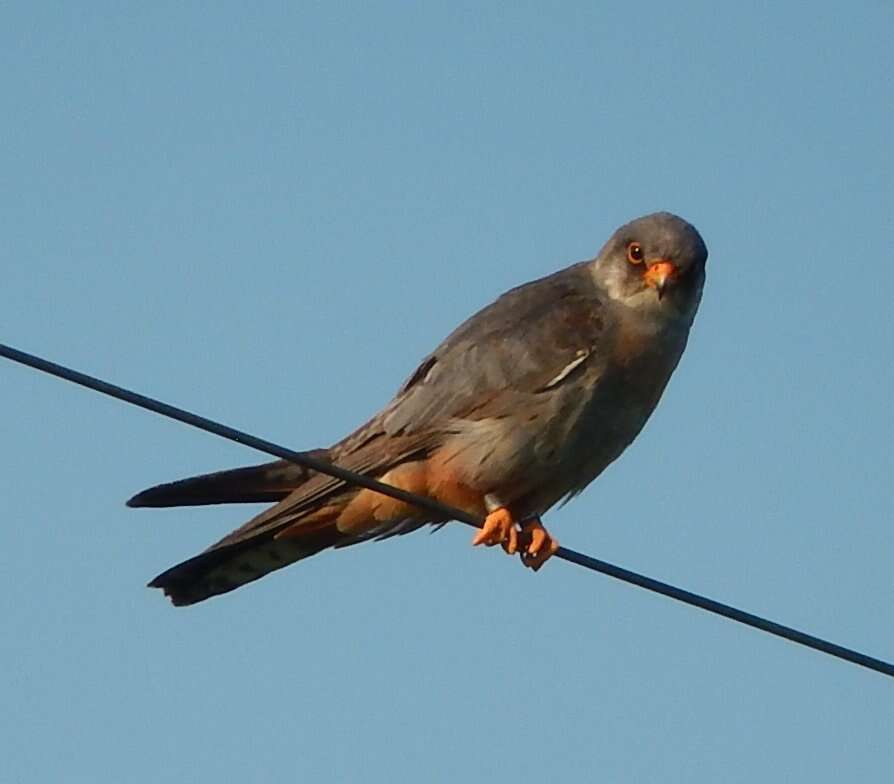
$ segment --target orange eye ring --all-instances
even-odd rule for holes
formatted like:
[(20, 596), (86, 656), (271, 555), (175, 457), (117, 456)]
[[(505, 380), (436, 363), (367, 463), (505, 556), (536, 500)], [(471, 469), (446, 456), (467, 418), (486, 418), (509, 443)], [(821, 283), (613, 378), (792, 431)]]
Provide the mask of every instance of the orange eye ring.
[(627, 260), (632, 264), (641, 264), (644, 260), (644, 253), (640, 244), (636, 242), (630, 242), (627, 247)]

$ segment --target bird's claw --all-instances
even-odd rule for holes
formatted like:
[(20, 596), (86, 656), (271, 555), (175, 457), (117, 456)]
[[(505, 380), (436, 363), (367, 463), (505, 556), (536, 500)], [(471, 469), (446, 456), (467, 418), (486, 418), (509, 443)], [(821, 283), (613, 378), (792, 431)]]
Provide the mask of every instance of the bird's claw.
[(503, 506), (487, 515), (482, 528), (473, 536), (472, 544), (489, 546), (501, 545), (505, 552), (511, 555), (518, 552), (524, 565), (536, 571), (559, 549), (558, 543), (545, 529), (538, 518), (528, 520), (519, 529), (510, 511)]
[(518, 542), (519, 532), (510, 511), (504, 507), (500, 507), (487, 515), (482, 527), (474, 536), (472, 542), (473, 546), (484, 544), (489, 547), (498, 544), (502, 546), (505, 552), (511, 555), (518, 551)]
[(558, 551), (559, 547), (558, 541), (545, 529), (539, 519), (536, 518), (524, 523), (519, 534), (519, 550), (521, 559), (524, 565), (537, 572), (549, 558)]

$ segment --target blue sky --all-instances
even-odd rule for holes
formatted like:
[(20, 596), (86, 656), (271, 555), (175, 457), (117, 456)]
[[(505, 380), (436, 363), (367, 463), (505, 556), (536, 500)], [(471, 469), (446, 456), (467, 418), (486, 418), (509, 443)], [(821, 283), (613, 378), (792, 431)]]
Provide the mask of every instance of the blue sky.
[[(891, 4), (533, 3), (514, 4), (274, 3), (18, 4), (0, 9), (1, 340), (296, 447), (325, 446), (369, 416), (449, 329), (508, 287), (593, 255), (617, 224), (659, 208), (678, 212), (700, 227), (710, 249), (707, 287), (689, 347), (655, 415), (634, 445), (582, 497), (547, 518), (562, 543), (891, 660), (894, 656), (891, 511), (892, 286), (894, 86)], [(894, 758), (890, 735), (894, 684), (882, 677), (557, 561), (533, 576), (511, 559), (472, 549), (465, 526), (321, 555), (221, 599), (176, 611), (144, 582), (242, 522), (253, 508), (135, 511), (122, 505), (135, 490), (183, 475), (260, 460), (256, 453), (2, 362), (0, 509), (0, 748), (0, 779), (13, 782), (311, 781), (527, 781), (593, 779), (616, 782), (888, 781)]]

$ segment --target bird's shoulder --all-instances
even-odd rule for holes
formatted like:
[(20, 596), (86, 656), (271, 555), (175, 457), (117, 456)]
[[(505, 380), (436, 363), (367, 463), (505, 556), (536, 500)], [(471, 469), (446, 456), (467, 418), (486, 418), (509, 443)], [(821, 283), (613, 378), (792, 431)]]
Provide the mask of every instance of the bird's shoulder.
[[(605, 310), (602, 297), (590, 272), (590, 262), (580, 262), (559, 271), (509, 290), (461, 324), (426, 358), (443, 357), (472, 345), (493, 347), (500, 342), (509, 346), (551, 338), (555, 346), (560, 347), (569, 342), (577, 345), (584, 341), (598, 340), (604, 328)], [(412, 375), (403, 387), (409, 386), (413, 380)]]
[(409, 432), (458, 418), (475, 417), (476, 413), (511, 407), (518, 395), (538, 394), (570, 381), (599, 361), (606, 325), (607, 314), (600, 294), (589, 273), (587, 263), (581, 262), (551, 275), (510, 290), (457, 327), (440, 345), (419, 364), (380, 416), (379, 422), (388, 433)]

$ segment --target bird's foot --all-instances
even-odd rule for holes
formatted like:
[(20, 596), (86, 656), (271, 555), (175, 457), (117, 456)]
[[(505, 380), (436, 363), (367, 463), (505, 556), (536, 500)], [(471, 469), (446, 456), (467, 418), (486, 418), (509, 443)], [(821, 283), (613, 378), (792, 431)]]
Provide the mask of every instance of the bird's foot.
[(481, 529), (474, 536), (472, 541), (473, 547), (483, 544), (489, 547), (498, 544), (502, 546), (505, 552), (511, 555), (518, 551), (518, 542), (519, 532), (512, 515), (506, 507), (500, 507), (488, 514)]
[(506, 553), (511, 555), (518, 552), (524, 565), (536, 571), (559, 549), (559, 544), (543, 526), (538, 517), (528, 520), (519, 529), (510, 511), (503, 506), (487, 515), (482, 528), (474, 536), (472, 542), (473, 546), (484, 545), (489, 547), (500, 544)]
[(536, 572), (554, 554), (558, 551), (559, 547), (558, 541), (545, 529), (538, 517), (524, 523), (518, 537), (518, 547), (523, 564)]

